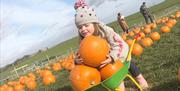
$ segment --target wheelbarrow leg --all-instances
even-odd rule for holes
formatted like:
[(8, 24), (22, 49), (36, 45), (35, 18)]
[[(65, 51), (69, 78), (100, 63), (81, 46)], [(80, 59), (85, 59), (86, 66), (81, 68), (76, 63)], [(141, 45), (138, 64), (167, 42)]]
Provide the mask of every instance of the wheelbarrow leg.
[(124, 90), (120, 88), (116, 88), (115, 91), (124, 91)]
[(124, 81), (123, 80), (120, 84), (114, 91), (125, 91)]
[(129, 79), (130, 77), (130, 79), (134, 84), (135, 82), (135, 85), (140, 89), (138, 90), (142, 91), (142, 88), (140, 86), (134, 79), (131, 75), (128, 74), (126, 75)]

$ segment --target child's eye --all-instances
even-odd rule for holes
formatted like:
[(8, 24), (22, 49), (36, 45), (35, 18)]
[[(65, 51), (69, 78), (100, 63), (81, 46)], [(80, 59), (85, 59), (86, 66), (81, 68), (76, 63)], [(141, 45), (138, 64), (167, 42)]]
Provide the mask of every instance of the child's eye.
[(82, 26), (78, 26), (78, 29), (82, 29)]
[(90, 24), (85, 24), (85, 27), (88, 27), (89, 25)]

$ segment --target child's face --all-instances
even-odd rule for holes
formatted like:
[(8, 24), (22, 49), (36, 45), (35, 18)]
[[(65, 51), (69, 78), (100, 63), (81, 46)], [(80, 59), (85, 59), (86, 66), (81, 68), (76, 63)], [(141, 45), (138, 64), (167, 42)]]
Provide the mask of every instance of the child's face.
[(81, 25), (77, 28), (79, 29), (79, 34), (80, 32), (81, 36), (86, 37), (93, 34), (95, 30), (94, 25), (92, 23), (89, 23)]

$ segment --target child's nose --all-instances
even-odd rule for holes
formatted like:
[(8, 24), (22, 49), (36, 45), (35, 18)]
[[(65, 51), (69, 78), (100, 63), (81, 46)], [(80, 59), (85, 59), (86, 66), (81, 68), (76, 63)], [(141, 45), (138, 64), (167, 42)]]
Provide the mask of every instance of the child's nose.
[(87, 28), (84, 26), (82, 26), (82, 30), (85, 30)]

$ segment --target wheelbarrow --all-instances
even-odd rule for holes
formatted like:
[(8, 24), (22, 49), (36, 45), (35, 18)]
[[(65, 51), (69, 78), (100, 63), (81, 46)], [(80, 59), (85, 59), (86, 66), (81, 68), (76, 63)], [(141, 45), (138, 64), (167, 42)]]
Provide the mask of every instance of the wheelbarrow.
[(139, 36), (136, 36), (134, 39), (130, 49), (128, 53), (128, 56), (125, 62), (124, 61), (124, 66), (117, 72), (114, 74), (109, 78), (96, 85), (85, 90), (86, 91), (123, 91), (123, 90), (118, 88), (118, 87), (123, 80), (127, 77), (130, 78), (131, 81), (138, 87), (140, 91), (142, 91), (142, 89), (139, 85), (134, 79), (131, 75), (128, 74), (128, 70), (130, 66), (131, 54), (134, 44), (136, 40)]

